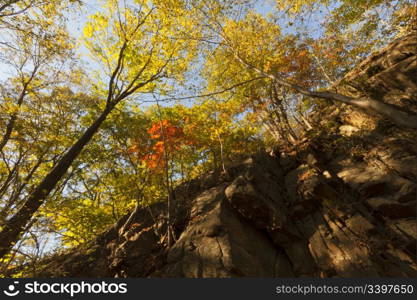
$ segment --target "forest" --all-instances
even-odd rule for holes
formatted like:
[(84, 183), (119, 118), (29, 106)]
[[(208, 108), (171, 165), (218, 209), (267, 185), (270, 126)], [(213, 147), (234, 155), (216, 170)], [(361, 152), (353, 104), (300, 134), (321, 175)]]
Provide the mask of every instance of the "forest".
[[(414, 0), (59, 0), (0, 0), (0, 276), (27, 277), (46, 259), (68, 253), (95, 239), (131, 212), (164, 202), (160, 245), (169, 250), (178, 240), (179, 234), (175, 224), (178, 202), (175, 189), (213, 171), (228, 177), (231, 167), (255, 153), (268, 152), (293, 153), (303, 142), (331, 129), (331, 122), (324, 126), (318, 123), (329, 116), (318, 112), (330, 107), (347, 107), (383, 121), (403, 132), (414, 132), (417, 128), (417, 113), (403, 105), (384, 103), (369, 93), (351, 94), (337, 87), (347, 83), (346, 75), (369, 56), (393, 41), (408, 36), (417, 30), (417, 6)], [(348, 143), (345, 138), (329, 140), (327, 146)]]

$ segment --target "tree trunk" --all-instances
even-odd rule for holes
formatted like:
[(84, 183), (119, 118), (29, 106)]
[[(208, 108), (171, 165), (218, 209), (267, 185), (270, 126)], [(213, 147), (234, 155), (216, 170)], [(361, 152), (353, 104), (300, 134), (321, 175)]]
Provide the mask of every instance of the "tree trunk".
[(19, 96), (17, 103), (18, 111), (13, 113), (10, 118), (8, 123), (7, 124), (6, 129), (1, 141), (0, 142), (0, 151), (2, 151), (4, 147), (5, 147), (9, 140), (13, 131), (15, 123), (16, 123), (18, 116), (18, 112), (20, 109), (23, 103), (27, 90), (27, 88), (29, 84), (32, 80), (34, 76), (33, 72), (31, 79), (27, 82), (23, 84), (23, 89), (20, 95)]
[(59, 161), (55, 167), (51, 170), (29, 196), (27, 200), (15, 215), (7, 221), (6, 221), (0, 234), (0, 258), (4, 257), (12, 248), (17, 241), (32, 217), (43, 203), (48, 194), (54, 189), (56, 185), (80, 153), (84, 147), (91, 139), (98, 130), (100, 126), (112, 110), (114, 106), (108, 106), (90, 126), (78, 140)]

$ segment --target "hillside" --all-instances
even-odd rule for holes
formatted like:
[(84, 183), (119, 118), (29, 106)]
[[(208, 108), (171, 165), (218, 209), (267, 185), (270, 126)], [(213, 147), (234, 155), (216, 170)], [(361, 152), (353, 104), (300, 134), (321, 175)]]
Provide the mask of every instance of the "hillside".
[[(133, 211), (122, 218), (111, 228), (90, 242), (44, 259), (34, 272), (35, 276), (50, 277), (317, 277), (417, 277), (416, 249), (417, 229), (416, 223), (417, 197), (417, 133), (415, 129), (400, 128), (377, 115), (371, 116), (346, 105), (328, 103), (316, 107), (312, 115), (313, 127), (293, 149), (277, 149), (250, 155), (239, 163), (226, 165), (225, 170), (220, 169), (178, 186), (173, 193), (176, 203), (174, 221), (175, 243), (168, 249), (164, 240), (166, 203), (162, 202)], [(401, 107), (404, 111), (417, 113), (417, 33), (412, 32), (366, 59), (343, 78), (332, 89), (353, 96), (360, 92), (371, 95), (380, 102)]]

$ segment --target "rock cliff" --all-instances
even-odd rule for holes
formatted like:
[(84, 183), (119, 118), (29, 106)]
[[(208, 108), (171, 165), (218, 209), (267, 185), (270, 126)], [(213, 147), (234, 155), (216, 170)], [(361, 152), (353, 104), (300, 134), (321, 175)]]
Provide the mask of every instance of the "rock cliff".
[[(343, 105), (327, 104), (315, 111), (316, 127), (293, 149), (284, 153), (279, 150), (252, 155), (239, 164), (228, 166), (226, 172), (216, 171), (181, 185), (175, 191), (176, 206), (175, 227), (176, 242), (167, 250), (163, 239), (166, 205), (162, 203), (139, 209), (126, 216), (96, 239), (69, 252), (45, 259), (36, 275), (49, 277), (258, 277), (417, 277), (416, 249), (417, 229), (417, 132), (396, 127), (377, 116), (369, 116)], [(392, 43), (386, 48), (372, 55), (348, 74), (335, 88), (345, 93), (368, 93), (377, 100), (417, 113), (417, 34), (413, 33)]]

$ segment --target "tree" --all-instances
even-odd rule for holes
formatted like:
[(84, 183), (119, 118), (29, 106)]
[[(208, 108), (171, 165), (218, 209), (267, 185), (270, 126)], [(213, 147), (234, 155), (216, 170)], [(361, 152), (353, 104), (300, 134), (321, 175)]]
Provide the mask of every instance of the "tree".
[[(76, 80), (80, 73), (76, 69), (73, 58), (73, 42), (66, 30), (64, 24), (64, 13), (69, 9), (67, 1), (6, 1), (1, 8), (0, 18), (1, 32), (0, 47), (1, 51), (0, 62), (3, 73), (2, 78), (0, 105), (0, 125), (2, 129), (0, 137), (0, 151), (1, 155), (0, 166), (0, 229), (22, 203), (24, 197), (30, 189), (32, 183), (38, 182), (39, 177), (59, 155), (65, 144), (58, 145), (53, 143), (51, 137), (60, 136), (61, 142), (71, 131), (63, 133), (69, 112), (63, 104), (60, 96), (47, 99), (52, 101), (46, 102), (47, 94), (59, 94), (59, 87), (64, 82), (76, 85)], [(55, 105), (60, 106), (61, 110), (51, 109)], [(63, 122), (56, 126), (59, 119)], [(70, 119), (74, 118), (73, 114)]]
[[(194, 54), (195, 42), (186, 39), (172, 38), (181, 36), (182, 32), (194, 29), (182, 2), (163, 1), (145, 2), (120, 5), (119, 1), (110, 0), (106, 2), (107, 14), (98, 13), (93, 15), (85, 30), (86, 37), (90, 39), (87, 43), (87, 47), (107, 66), (109, 78), (105, 92), (106, 96), (101, 113), (62, 157), (30, 194), (21, 208), (4, 225), (0, 234), (0, 258), (8, 253), (33, 216), (38, 210), (48, 195), (54, 188), (108, 116), (121, 101), (136, 93), (145, 93), (163, 87), (162, 78), (180, 78)], [(158, 81), (161, 86), (155, 86)], [(105, 45), (100, 44), (105, 41)]]
[[(228, 58), (228, 68), (227, 73), (234, 71), (240, 78), (248, 76), (263, 76), (279, 87), (283, 87), (310, 98), (323, 99), (340, 102), (354, 106), (372, 114), (376, 113), (389, 119), (398, 126), (412, 128), (417, 128), (417, 116), (410, 112), (406, 112), (399, 108), (376, 100), (367, 95), (355, 98), (338, 93), (330, 90), (314, 89), (320, 81), (315, 75), (321, 73), (309, 57), (309, 52), (303, 44), (289, 36), (281, 36), (279, 26), (265, 20), (263, 16), (252, 14), (247, 14), (244, 19), (236, 21), (228, 20), (223, 24), (214, 18), (208, 17), (207, 24), (220, 39), (216, 51), (223, 60), (220, 68), (225, 65), (223, 59)], [(211, 72), (213, 77), (222, 72)], [(241, 34), (245, 27), (245, 34)]]
[(9, 140), (14, 128), (20, 109), (28, 94), (56, 85), (66, 75), (64, 69), (68, 67), (67, 63), (72, 61), (72, 54), (73, 42), (65, 29), (63, 12), (69, 8), (67, 2), (33, 0), (29, 1), (20, 1), (8, 0), (0, 8), (0, 19), (2, 38), (0, 42), (0, 49), (2, 53), (0, 57), (0, 63), (13, 74), (4, 85), (11, 87), (2, 91), (4, 104), (9, 106), (3, 112), (10, 112), (5, 130), (0, 139), (0, 152), (5, 146)]

